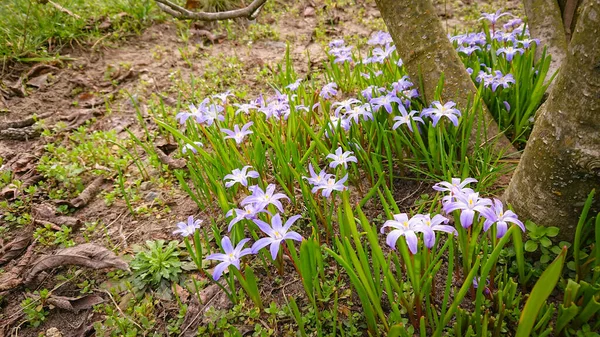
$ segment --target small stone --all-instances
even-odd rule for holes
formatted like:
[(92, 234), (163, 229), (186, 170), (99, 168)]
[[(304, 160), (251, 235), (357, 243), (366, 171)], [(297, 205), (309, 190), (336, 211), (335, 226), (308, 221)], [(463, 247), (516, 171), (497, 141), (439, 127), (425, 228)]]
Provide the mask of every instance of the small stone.
[(140, 188), (142, 191), (146, 191), (153, 187), (154, 184), (152, 182), (148, 181), (145, 181), (140, 184)]
[(155, 191), (151, 191), (147, 193), (144, 199), (147, 201), (152, 201), (160, 197), (160, 193), (154, 192)]
[(46, 329), (45, 336), (48, 337), (62, 337), (63, 335), (58, 328), (54, 327), (52, 327), (47, 330)]
[(303, 13), (303, 16), (306, 17), (311, 17), (315, 15), (315, 9), (313, 7), (309, 6), (307, 7), (306, 7)]

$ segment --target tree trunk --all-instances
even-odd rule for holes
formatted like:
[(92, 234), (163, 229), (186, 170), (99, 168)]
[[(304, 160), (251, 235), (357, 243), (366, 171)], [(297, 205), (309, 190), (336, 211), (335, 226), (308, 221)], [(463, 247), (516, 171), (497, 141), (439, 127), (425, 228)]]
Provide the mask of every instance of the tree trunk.
[(543, 51), (543, 47), (547, 47), (547, 53), (551, 55), (551, 61), (546, 80), (548, 81), (551, 77), (559, 68), (566, 56), (567, 48), (567, 40), (561, 14), (561, 10), (556, 0), (524, 0), (523, 2), (527, 18), (528, 25), (532, 36), (539, 39), (541, 43), (540, 47), (536, 52), (536, 57), (539, 58)]
[[(441, 99), (455, 101), (459, 107), (465, 108), (469, 99), (474, 97), (477, 90), (458, 55), (448, 38), (430, 0), (376, 0), (377, 5), (392, 37), (397, 47), (397, 51), (403, 62), (411, 78), (415, 81), (421, 77), (423, 81), (424, 92), (419, 93), (429, 102), (433, 99), (435, 90), (440, 78), (443, 72), (445, 81)], [(477, 125), (482, 125), (482, 127), (473, 129), (472, 140), (498, 137), (496, 144), (496, 149), (505, 151), (505, 153), (514, 153), (515, 149), (504, 135), (499, 135), (499, 128), (487, 108), (483, 115), (483, 120), (476, 120)]]
[[(588, 0), (583, 3), (581, 12), (564, 62), (548, 99), (540, 108), (535, 125), (523, 155), (505, 194), (506, 201), (512, 205), (521, 218), (530, 219), (540, 225), (561, 227), (561, 238), (572, 241), (579, 214), (586, 198), (592, 189), (600, 189), (600, 0)], [(593, 202), (594, 211), (600, 211), (600, 197)]]

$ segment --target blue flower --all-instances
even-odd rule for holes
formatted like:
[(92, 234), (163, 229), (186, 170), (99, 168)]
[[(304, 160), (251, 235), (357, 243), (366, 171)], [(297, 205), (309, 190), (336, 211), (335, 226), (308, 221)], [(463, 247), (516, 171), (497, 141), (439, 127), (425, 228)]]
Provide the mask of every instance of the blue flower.
[(261, 249), (270, 244), (270, 252), (274, 261), (277, 257), (280, 246), (285, 240), (289, 239), (297, 241), (302, 241), (302, 236), (296, 232), (288, 230), (301, 216), (297, 215), (291, 217), (286, 221), (285, 225), (282, 225), (281, 215), (277, 214), (271, 219), (271, 225), (259, 219), (254, 220), (255, 224), (269, 237), (258, 239), (252, 246), (252, 253), (256, 254)]
[(194, 234), (195, 231), (199, 228), (200, 228), (200, 225), (203, 221), (199, 219), (198, 220), (194, 220), (193, 216), (189, 216), (187, 222), (188, 223), (182, 222), (178, 222), (177, 225), (178, 229), (177, 229), (172, 233), (175, 234), (179, 234), (184, 237), (186, 237)]
[(228, 236), (224, 236), (221, 241), (221, 245), (224, 253), (217, 253), (211, 254), (206, 257), (207, 260), (213, 260), (222, 261), (215, 268), (213, 274), (213, 278), (215, 281), (219, 279), (227, 267), (228, 268), (231, 264), (239, 270), (240, 268), (240, 261), (241, 257), (252, 253), (250, 248), (243, 249), (244, 245), (250, 240), (246, 238), (240, 241), (235, 248), (233, 246)]

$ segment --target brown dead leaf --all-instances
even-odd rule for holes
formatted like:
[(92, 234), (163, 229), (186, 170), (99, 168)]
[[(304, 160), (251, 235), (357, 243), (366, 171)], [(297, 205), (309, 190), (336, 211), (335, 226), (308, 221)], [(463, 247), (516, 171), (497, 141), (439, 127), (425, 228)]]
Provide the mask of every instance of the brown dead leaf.
[(108, 249), (91, 243), (89, 243), (58, 250), (52, 255), (47, 255), (39, 257), (27, 274), (25, 278), (25, 283), (29, 283), (34, 279), (36, 275), (45, 270), (67, 265), (74, 265), (97, 269), (115, 268), (123, 270), (129, 270), (127, 263)]
[(32, 236), (30, 232), (27, 233), (14, 239), (14, 240), (7, 244), (3, 246), (0, 250), (0, 265), (3, 265), (7, 263), (21, 255), (26, 248), (28, 247), (31, 242)]
[(35, 246), (35, 242), (29, 246), (25, 254), (24, 254), (16, 265), (6, 272), (0, 277), (0, 292), (10, 290), (17, 287), (23, 283), (23, 275), (25, 270), (29, 265), (33, 255), (33, 250)]
[(173, 293), (177, 295), (182, 303), (187, 303), (187, 302), (189, 298), (190, 294), (186, 289), (182, 287), (178, 284), (177, 283), (173, 283)]
[(12, 162), (7, 163), (7, 167), (10, 167), (14, 173), (20, 173), (32, 170), (36, 165), (37, 161), (37, 157), (33, 154), (28, 152), (21, 152), (10, 161)]
[(103, 303), (105, 301), (102, 297), (95, 295), (88, 295), (81, 297), (73, 298), (75, 297), (68, 297), (51, 295), (45, 302), (56, 307), (62, 309), (77, 313), (82, 310), (90, 309), (95, 305)]
[(14, 184), (10, 184), (3, 188), (0, 192), (0, 198), (3, 198), (11, 200), (15, 198), (19, 195), (20, 191), (22, 191), (28, 187), (36, 184), (43, 179), (43, 176), (37, 174), (33, 174), (33, 175), (29, 177), (24, 180), (20, 187), (18, 187)]
[[(41, 203), (43, 204), (36, 205), (32, 208), (32, 212), (35, 221), (43, 225), (49, 224), (57, 226), (59, 228), (63, 225), (76, 229), (82, 224), (81, 220), (77, 218), (69, 216), (57, 216), (55, 207), (45, 203)], [(64, 203), (69, 204), (69, 201)]]
[(35, 87), (39, 89), (41, 89), (46, 86), (48, 78), (50, 74), (51, 73), (47, 73), (30, 79), (27, 83), (27, 85)]
[(190, 10), (195, 10), (201, 7), (201, 2), (198, 0), (187, 0), (185, 4), (184, 8)]

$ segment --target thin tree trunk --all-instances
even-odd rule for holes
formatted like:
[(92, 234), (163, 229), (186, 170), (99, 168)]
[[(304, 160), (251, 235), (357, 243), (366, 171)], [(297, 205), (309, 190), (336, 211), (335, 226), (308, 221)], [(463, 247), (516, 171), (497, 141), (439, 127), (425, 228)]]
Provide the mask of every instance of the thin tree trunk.
[[(531, 220), (540, 225), (560, 227), (562, 239), (572, 240), (582, 205), (592, 189), (600, 190), (600, 0), (588, 0), (583, 3), (581, 12), (564, 62), (548, 99), (540, 108), (535, 125), (523, 155), (505, 194), (506, 201), (512, 205), (519, 216)], [(600, 198), (596, 198), (593, 206), (596, 211), (600, 211)]]
[[(442, 95), (442, 100), (454, 100), (458, 106), (464, 108), (470, 99), (474, 97), (477, 90), (458, 55), (448, 38), (430, 0), (376, 0), (377, 5), (407, 70), (412, 79), (416, 81), (421, 77), (423, 81), (424, 91), (420, 93), (429, 101), (433, 100), (435, 89), (443, 73), (445, 80)], [(473, 129), (472, 140), (499, 137), (495, 147), (508, 153), (514, 153), (515, 149), (504, 135), (499, 135), (499, 128), (490, 113), (485, 109), (482, 120), (476, 120), (477, 125), (482, 125), (482, 127)]]
[(548, 81), (551, 77), (560, 67), (566, 56), (567, 48), (567, 40), (559, 5), (556, 0), (524, 0), (523, 2), (527, 18), (527, 22), (532, 36), (539, 39), (541, 43), (540, 47), (536, 52), (536, 57), (539, 58), (543, 51), (543, 47), (547, 47), (547, 52), (551, 57), (551, 62), (546, 80)]

